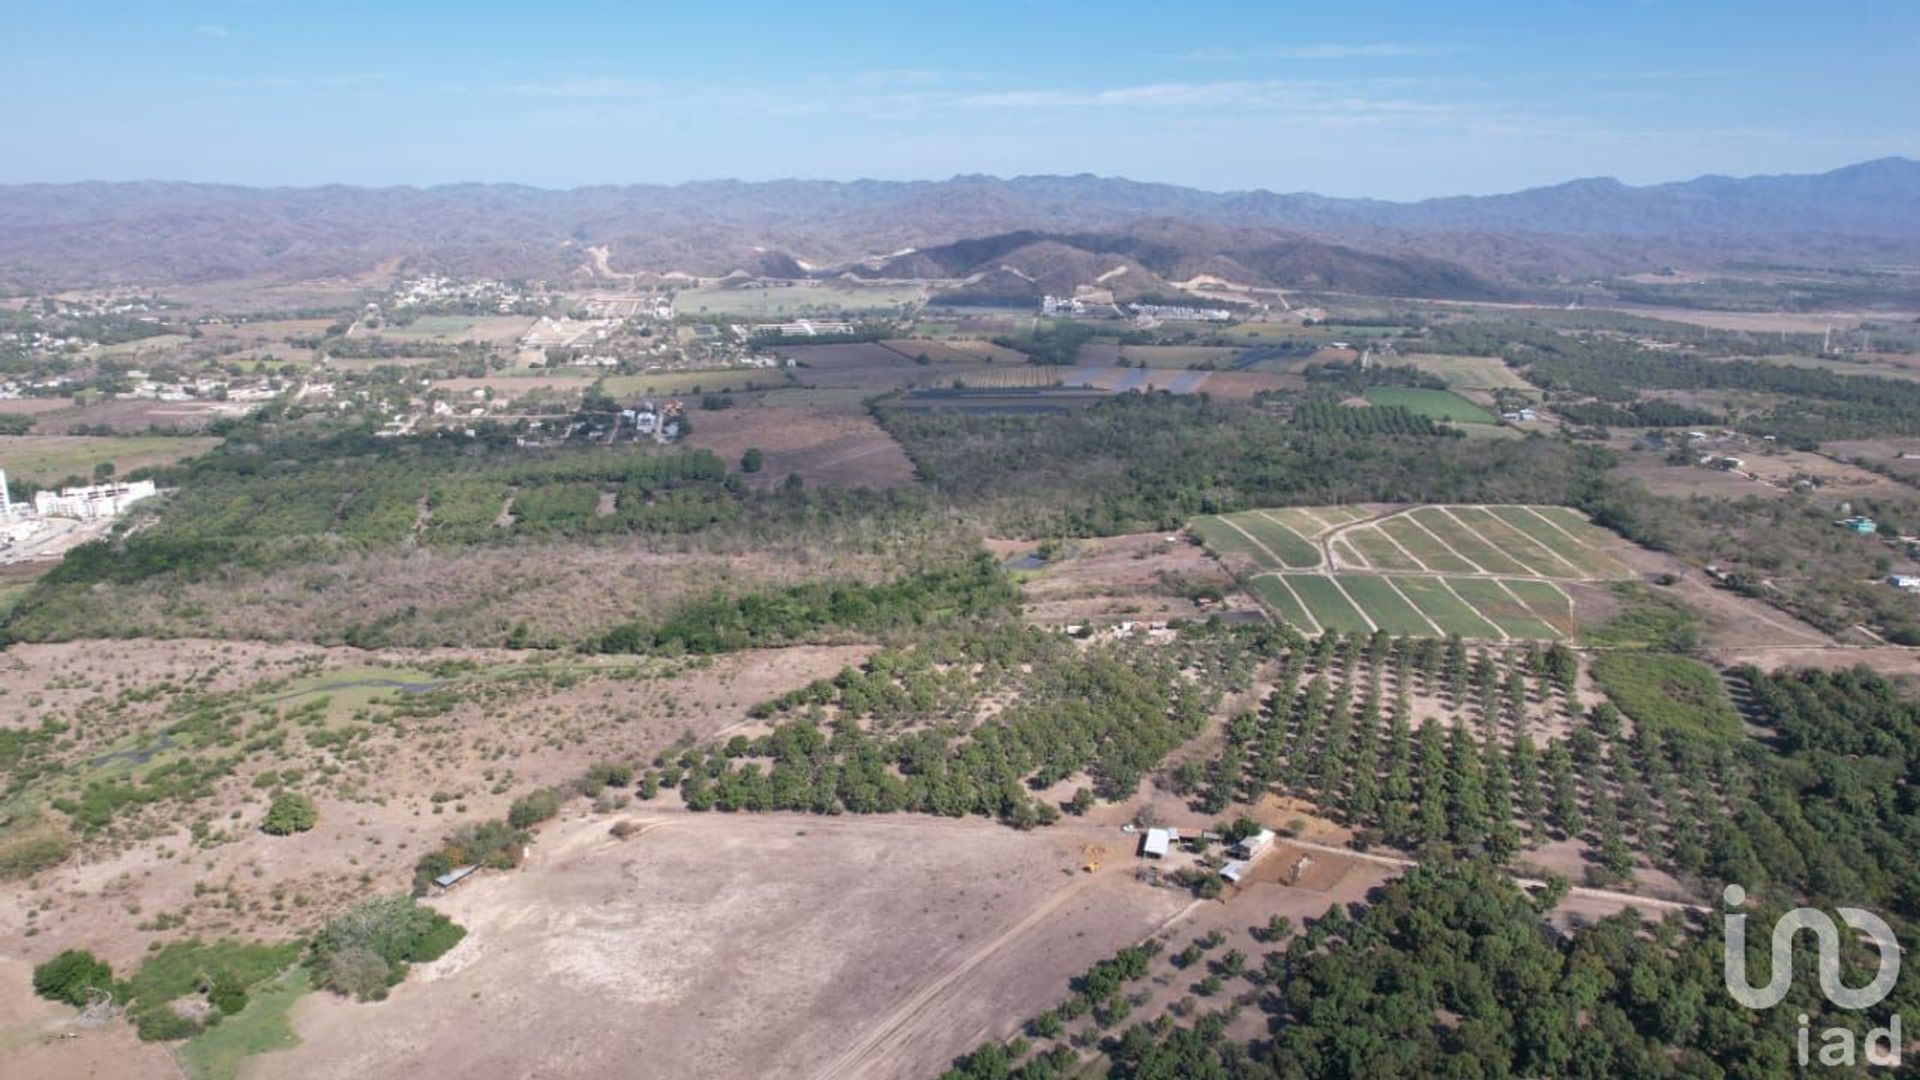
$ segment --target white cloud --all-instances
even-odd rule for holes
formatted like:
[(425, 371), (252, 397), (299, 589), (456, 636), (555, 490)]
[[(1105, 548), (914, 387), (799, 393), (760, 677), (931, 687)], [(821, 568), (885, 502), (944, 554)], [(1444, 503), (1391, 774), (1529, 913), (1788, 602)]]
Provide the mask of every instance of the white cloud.
[(236, 39), (243, 36), (229, 27), (213, 24), (202, 24), (194, 27), (193, 32), (198, 35), (218, 39)]

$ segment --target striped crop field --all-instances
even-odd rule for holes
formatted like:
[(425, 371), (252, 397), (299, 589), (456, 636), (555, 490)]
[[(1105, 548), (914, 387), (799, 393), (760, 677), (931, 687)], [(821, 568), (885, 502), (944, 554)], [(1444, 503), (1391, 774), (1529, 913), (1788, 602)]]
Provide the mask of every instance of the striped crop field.
[(1194, 519), (1190, 527), (1215, 555), (1237, 570), (1251, 592), (1281, 620), (1308, 632), (1384, 632), (1399, 636), (1450, 636), (1487, 641), (1562, 639), (1578, 634), (1571, 583), (1601, 583), (1633, 578), (1629, 543), (1567, 508), (1524, 505), (1431, 505), (1411, 507), (1287, 507)]

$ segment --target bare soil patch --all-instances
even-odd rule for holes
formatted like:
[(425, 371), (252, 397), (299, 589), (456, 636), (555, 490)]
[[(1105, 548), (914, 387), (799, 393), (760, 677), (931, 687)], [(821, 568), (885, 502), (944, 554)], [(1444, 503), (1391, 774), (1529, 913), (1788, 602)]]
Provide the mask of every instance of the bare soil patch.
[[(1231, 574), (1199, 546), (1188, 543), (1179, 534), (1154, 532), (1072, 542), (1024, 580), (1026, 618), (1034, 625), (1057, 627), (1075, 624), (1106, 624), (1124, 620), (1161, 621), (1179, 618), (1197, 620), (1223, 610), (1261, 611), (1259, 604), (1239, 590)], [(1035, 549), (1031, 543), (997, 541), (990, 546), (1001, 559), (1019, 559)], [(1193, 591), (1208, 586), (1226, 593), (1224, 605), (1195, 605)]]
[(789, 473), (798, 473), (808, 486), (888, 488), (914, 483), (914, 467), (897, 442), (863, 410), (806, 405), (784, 406), (753, 404), (712, 412), (693, 413), (688, 445), (714, 452), (722, 460), (735, 468), (748, 448), (760, 448), (765, 462), (760, 474), (742, 476), (750, 485), (770, 487), (783, 482)]
[(162, 402), (133, 399), (119, 399), (94, 403), (84, 407), (38, 413), (33, 433), (37, 435), (65, 435), (77, 425), (93, 429), (105, 428), (119, 434), (136, 434), (153, 430), (177, 434), (191, 434), (199, 432), (218, 419), (244, 415), (250, 407), (244, 403), (198, 402)]
[(984, 1038), (1010, 1036), (1018, 1022), (1065, 997), (1067, 979), (1145, 935), (1186, 905), (1185, 895), (1136, 883), (1118, 862), (1094, 875), (1077, 872), (1087, 829), (1057, 828), (1022, 834), (987, 822), (918, 818), (740, 816), (663, 813), (646, 816), (647, 831), (624, 842), (609, 837), (607, 817), (566, 822), (548, 831), (524, 872), (481, 878), (440, 902), (471, 933), (452, 953), (419, 971), (382, 1006), (359, 1006), (316, 995), (296, 1008), (295, 1025), (304, 1045), (259, 1059), (255, 1075), (331, 1077), (475, 1072), (508, 1075), (743, 1077), (754, 1076), (882, 1077), (932, 1075)]

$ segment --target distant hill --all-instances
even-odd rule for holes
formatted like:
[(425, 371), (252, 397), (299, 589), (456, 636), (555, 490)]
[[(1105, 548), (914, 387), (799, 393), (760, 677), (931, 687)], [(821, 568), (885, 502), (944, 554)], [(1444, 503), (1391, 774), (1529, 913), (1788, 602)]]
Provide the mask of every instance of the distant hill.
[(1232, 230), (1156, 218), (1112, 233), (1046, 233), (1022, 231), (966, 240), (906, 254), (853, 269), (858, 276), (877, 278), (978, 278), (964, 289), (991, 296), (1071, 295), (1077, 285), (1098, 285), (1112, 291), (1118, 300), (1177, 291), (1168, 284), (1206, 275), (1240, 283), (1380, 295), (1456, 299), (1489, 299), (1503, 294), (1500, 286), (1457, 264), (1418, 254), (1379, 254), (1272, 230)]
[(1094, 176), (958, 177), (943, 181), (731, 181), (550, 190), (491, 183), (418, 188), (259, 188), (159, 182), (0, 186), (0, 283), (29, 287), (361, 274), (376, 267), (555, 278), (588, 270), (588, 247), (605, 247), (614, 271), (782, 276), (843, 270), (925, 277), (991, 273), (1066, 282), (1132, 265), (1109, 281), (1241, 269), (1263, 282), (1364, 291), (1415, 288), (1415, 295), (1474, 295), (1561, 275), (1642, 269), (1665, 263), (1762, 259), (1847, 265), (1920, 257), (1920, 162), (1891, 157), (1810, 176), (1717, 177), (1640, 187), (1594, 178), (1507, 194), (1401, 203), (1260, 191), (1222, 193)]

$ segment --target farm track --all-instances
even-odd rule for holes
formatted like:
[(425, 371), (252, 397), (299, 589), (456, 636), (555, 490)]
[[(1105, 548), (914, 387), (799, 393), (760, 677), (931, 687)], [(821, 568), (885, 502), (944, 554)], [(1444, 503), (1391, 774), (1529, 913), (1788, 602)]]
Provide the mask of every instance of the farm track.
[[(1076, 875), (1077, 879), (992, 939), (960, 960), (954, 967), (904, 1000), (850, 1047), (816, 1074), (817, 1080), (855, 1080), (860, 1077), (894, 1075), (895, 1052), (925, 1030), (942, 1026), (947, 1002), (982, 990), (968, 985), (969, 978), (1068, 903), (1105, 878), (1097, 873)], [(1195, 900), (1154, 927), (1148, 938), (1179, 922), (1207, 901)]]

